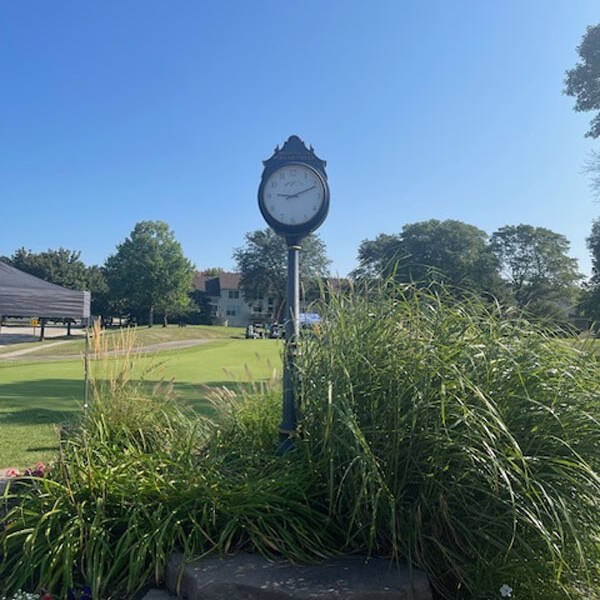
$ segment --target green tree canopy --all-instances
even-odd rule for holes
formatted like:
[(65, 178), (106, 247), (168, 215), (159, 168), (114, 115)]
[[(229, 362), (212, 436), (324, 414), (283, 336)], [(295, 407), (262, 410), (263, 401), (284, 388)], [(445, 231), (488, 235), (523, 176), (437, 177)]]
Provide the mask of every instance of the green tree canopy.
[(599, 111), (592, 120), (590, 128), (585, 136), (596, 138), (600, 136), (600, 24), (588, 27), (580, 45), (576, 48), (581, 60), (573, 68), (567, 71), (564, 90), (565, 94), (575, 97), (576, 101), (574, 109), (579, 112)]
[(359, 267), (350, 274), (355, 280), (373, 279), (381, 276), (385, 277), (390, 275), (394, 270), (398, 261), (402, 258), (407, 258), (402, 249), (401, 236), (381, 233), (373, 240), (364, 239), (361, 243), (358, 252)]
[(545, 228), (521, 224), (517, 226), (506, 226), (493, 233), (491, 240), (491, 247), (502, 265), (503, 273), (510, 285), (518, 306), (540, 316), (558, 316), (573, 304), (578, 288), (577, 284), (583, 276), (578, 272), (576, 259), (568, 257), (569, 243), (565, 236)]
[(592, 268), (592, 275), (591, 279), (593, 283), (600, 284), (600, 219), (596, 219), (593, 223), (590, 235), (586, 238), (586, 242), (591, 254)]
[(62, 248), (52, 249), (39, 253), (35, 253), (22, 247), (15, 251), (11, 257), (3, 259), (14, 267), (37, 277), (67, 288), (81, 290), (86, 289), (86, 266), (80, 259), (81, 252)]
[(398, 282), (414, 282), (428, 285), (434, 282), (442, 282), (460, 288), (497, 294), (502, 292), (498, 260), (487, 245), (487, 234), (476, 227), (457, 220), (438, 221), (434, 219), (405, 225), (401, 233), (393, 235), (381, 234), (373, 240), (364, 240), (359, 247), (358, 257), (360, 265), (351, 275), (356, 279), (394, 276)]
[(101, 268), (97, 266), (87, 267), (80, 258), (81, 251), (69, 250), (61, 247), (57, 249), (49, 249), (43, 252), (35, 253), (22, 247), (15, 251), (11, 257), (1, 257), (5, 262), (20, 270), (52, 283), (71, 289), (91, 291), (92, 304), (91, 309), (93, 314), (103, 314), (106, 302), (107, 286), (105, 278)]
[[(274, 313), (281, 319), (286, 298), (287, 272), (287, 247), (284, 239), (271, 229), (251, 231), (245, 235), (245, 245), (234, 250), (233, 257), (241, 274), (240, 286), (245, 299), (250, 302), (268, 296), (274, 297)], [(325, 243), (316, 235), (312, 233), (301, 242), (302, 250), (300, 254), (300, 278), (303, 289), (307, 290), (316, 279), (327, 277), (329, 261), (326, 255)]]
[(155, 311), (163, 314), (166, 322), (167, 316), (186, 308), (190, 301), (189, 293), (192, 289), (194, 270), (192, 263), (184, 257), (181, 246), (175, 239), (173, 231), (163, 221), (143, 221), (136, 224), (129, 237), (117, 246), (117, 251), (106, 260), (105, 271), (112, 302), (119, 312), (129, 312), (138, 316), (148, 315), (148, 324), (152, 325)]
[(596, 323), (600, 322), (600, 219), (596, 219), (593, 224), (591, 232), (586, 241), (591, 254), (592, 266), (592, 277), (584, 284), (580, 302), (580, 308), (583, 315)]
[(225, 272), (224, 268), (218, 267), (210, 267), (206, 269), (204, 269), (201, 273), (206, 277), (213, 277)]

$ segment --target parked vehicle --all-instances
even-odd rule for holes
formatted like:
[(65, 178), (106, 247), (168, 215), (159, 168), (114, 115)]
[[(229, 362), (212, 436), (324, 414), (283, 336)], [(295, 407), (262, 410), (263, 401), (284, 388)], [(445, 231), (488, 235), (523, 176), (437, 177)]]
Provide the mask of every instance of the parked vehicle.
[(246, 339), (264, 339), (262, 338), (280, 339), (285, 337), (285, 325), (276, 323), (271, 324), (267, 323), (254, 323), (246, 326), (245, 335)]
[(253, 325), (248, 325), (246, 328), (245, 334), (245, 338), (248, 339), (257, 339), (261, 337), (260, 335), (255, 329)]
[(270, 326), (269, 335), (270, 338), (275, 339), (280, 339), (284, 337), (285, 335), (285, 329), (283, 325), (275, 323)]

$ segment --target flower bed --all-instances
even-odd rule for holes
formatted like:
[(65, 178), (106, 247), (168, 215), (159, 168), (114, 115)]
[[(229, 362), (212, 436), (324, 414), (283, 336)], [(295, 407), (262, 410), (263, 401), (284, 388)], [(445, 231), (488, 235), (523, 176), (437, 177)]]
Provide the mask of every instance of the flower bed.
[[(0, 597), (0, 600), (58, 600), (58, 598), (49, 594), (42, 594), (27, 592), (19, 590), (11, 596), (4, 596)], [(90, 588), (86, 587), (78, 594), (74, 591), (69, 591), (67, 598), (70, 600), (92, 600)]]
[(36, 479), (45, 477), (50, 471), (49, 467), (42, 462), (38, 462), (35, 467), (25, 469), (22, 474), (18, 469), (7, 469), (3, 475), (0, 475), (0, 523), (9, 510), (18, 503), (18, 498), (19, 494), (24, 488), (24, 486), (37, 485)]

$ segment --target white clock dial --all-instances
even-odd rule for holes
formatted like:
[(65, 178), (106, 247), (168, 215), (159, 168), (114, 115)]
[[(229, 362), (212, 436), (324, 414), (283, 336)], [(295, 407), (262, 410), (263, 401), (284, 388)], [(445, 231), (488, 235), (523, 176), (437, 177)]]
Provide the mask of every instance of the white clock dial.
[(267, 180), (263, 189), (263, 205), (273, 218), (284, 225), (301, 225), (311, 220), (320, 210), (324, 200), (325, 192), (321, 179), (313, 170), (301, 165), (287, 165), (276, 170)]

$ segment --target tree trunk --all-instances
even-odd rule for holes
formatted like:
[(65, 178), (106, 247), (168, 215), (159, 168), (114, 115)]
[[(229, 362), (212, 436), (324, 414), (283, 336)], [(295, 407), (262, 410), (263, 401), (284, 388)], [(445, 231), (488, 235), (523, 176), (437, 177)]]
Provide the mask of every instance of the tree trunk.
[(163, 320), (163, 328), (166, 328), (168, 324), (167, 317), (167, 316), (165, 313)]
[(67, 336), (71, 336), (71, 322), (70, 319), (67, 323)]
[(149, 310), (149, 321), (148, 326), (151, 327), (153, 326), (154, 311), (154, 307), (152, 305)]
[(274, 304), (274, 308), (276, 306), (274, 313), (275, 319), (278, 323), (283, 323), (286, 321), (286, 317), (285, 313), (287, 301), (285, 297), (281, 297), (276, 300), (277, 304)]

